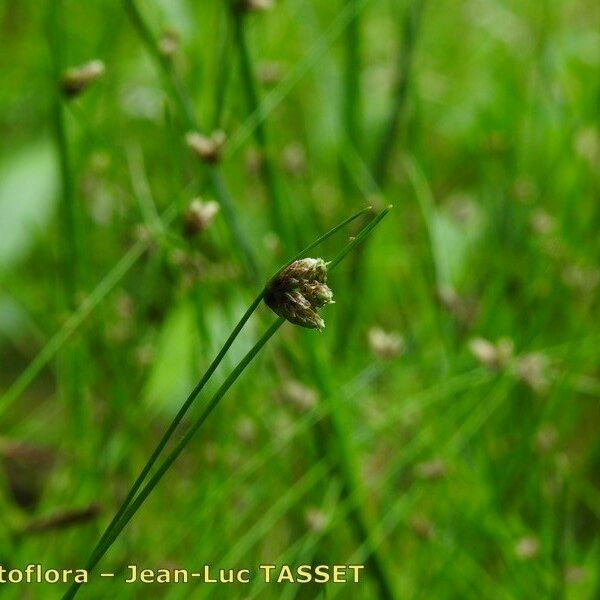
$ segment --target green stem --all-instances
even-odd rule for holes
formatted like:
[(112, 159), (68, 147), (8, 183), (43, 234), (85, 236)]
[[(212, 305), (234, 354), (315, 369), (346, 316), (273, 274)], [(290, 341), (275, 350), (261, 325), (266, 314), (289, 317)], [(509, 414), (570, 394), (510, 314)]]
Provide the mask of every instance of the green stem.
[(227, 91), (231, 76), (232, 51), (231, 50), (229, 8), (225, 3), (221, 8), (219, 28), (223, 33), (218, 36), (217, 47), (215, 54), (215, 64), (216, 78), (214, 86), (215, 91), (214, 96), (214, 107), (212, 123), (214, 128), (217, 129), (221, 127), (223, 112), (226, 104), (225, 100), (227, 95)]
[[(320, 429), (321, 434), (326, 438), (333, 438), (334, 451), (343, 485), (343, 494), (349, 505), (349, 515), (359, 539), (366, 543), (371, 540), (374, 523), (365, 507), (363, 488), (356, 476), (358, 469), (358, 460), (356, 451), (348, 434), (349, 429), (343, 407), (336, 402), (337, 396), (324, 371), (323, 362), (316, 359), (314, 344), (310, 344), (310, 357), (313, 363), (313, 372), (318, 373), (317, 382), (323, 397), (329, 399), (330, 409)], [(395, 582), (389, 562), (376, 546), (369, 544), (366, 562), (369, 570), (377, 581), (380, 591), (380, 597), (388, 600), (397, 597)], [(344, 259), (349, 252), (360, 244), (388, 213), (392, 207), (388, 206), (360, 231), (351, 244), (344, 248), (331, 262), (329, 268), (332, 269)]]
[[(412, 0), (406, 11), (403, 26), (404, 35), (398, 56), (397, 81), (392, 106), (381, 137), (372, 167), (374, 188), (379, 189), (384, 185), (387, 176), (389, 162), (397, 140), (397, 131), (401, 116), (406, 104), (412, 61), (424, 0)], [(353, 323), (360, 322), (360, 318), (354, 319), (348, 319), (350, 311), (357, 311), (356, 307), (347, 302), (341, 308), (344, 322), (348, 323), (348, 326), (340, 329), (336, 343), (339, 354), (343, 356), (349, 346), (349, 339), (353, 332)], [(359, 289), (362, 285), (366, 268), (365, 264), (364, 249), (360, 248), (353, 257), (349, 271), (349, 284), (352, 289)], [(349, 136), (350, 149), (356, 151), (356, 147), (353, 148), (352, 140)]]
[[(53, 124), (59, 164), (62, 193), (60, 208), (63, 246), (62, 265), (66, 308), (69, 312), (75, 310), (77, 303), (77, 295), (80, 290), (82, 271), (81, 265), (82, 249), (80, 227), (81, 219), (76, 202), (74, 180), (69, 150), (66, 122), (65, 100), (59, 83), (65, 66), (65, 50), (63, 42), (63, 8), (61, 0), (50, 2), (48, 14), (48, 38), (52, 63), (52, 87), (54, 91), (53, 112)], [(86, 430), (81, 390), (82, 382), (82, 345), (79, 341), (64, 356), (64, 378), (62, 385), (72, 416), (72, 430), (77, 444), (81, 444)]]
[(329, 442), (327, 445), (320, 443), (321, 451), (332, 453), (342, 484), (342, 493), (344, 501), (348, 504), (348, 514), (360, 542), (367, 545), (366, 566), (367, 570), (376, 579), (380, 592), (379, 597), (388, 600), (398, 597), (395, 580), (391, 566), (385, 554), (381, 552), (373, 542), (373, 533), (376, 525), (366, 506), (364, 489), (357, 475), (360, 471), (357, 452), (351, 438), (351, 428), (346, 415), (346, 407), (341, 403), (325, 367), (326, 361), (317, 356), (314, 340), (309, 341), (309, 356), (312, 372), (316, 374), (316, 383), (323, 399), (328, 403), (328, 409), (316, 433), (318, 437), (317, 442)]
[(67, 303), (71, 311), (75, 306), (78, 283), (79, 265), (79, 242), (77, 208), (75, 203), (73, 177), (69, 153), (65, 119), (64, 100), (59, 84), (64, 66), (64, 48), (62, 42), (62, 1), (54, 1), (50, 4), (48, 24), (49, 41), (52, 63), (52, 87), (54, 91), (53, 114), (53, 124), (58, 153), (62, 191), (61, 211), (64, 241), (64, 257), (63, 255), (64, 277), (67, 296)]
[(197, 397), (221, 362), (241, 330), (252, 314), (261, 303), (263, 296), (263, 291), (255, 298), (238, 323), (209, 367), (181, 407), (156, 447), (148, 461), (143, 468), (133, 485), (126, 498), (108, 526), (93, 552), (92, 556), (96, 554), (101, 546), (104, 539), (112, 530), (134, 498), (137, 492), (180, 423)]
[[(275, 322), (251, 350), (246, 355), (222, 385), (202, 412), (197, 420), (182, 438), (141, 491), (136, 495), (141, 485), (179, 423), (218, 365), (228, 350), (236, 336), (262, 299), (265, 291), (261, 291), (244, 315), (228, 339), (225, 345), (205, 375), (188, 398), (137, 479), (128, 496), (107, 528), (92, 553), (86, 567), (90, 573), (110, 547), (144, 501), (221, 399), (249, 363), (285, 320), (280, 319)], [(335, 268), (346, 254), (356, 246), (381, 220), (387, 213), (388, 209), (371, 221), (333, 260), (329, 270)], [(356, 213), (333, 228), (312, 243), (294, 257), (288, 264), (300, 258), (330, 237), (341, 228), (371, 209), (369, 207)], [(74, 583), (62, 598), (73, 598), (81, 584)]]
[[(264, 295), (264, 288), (253, 301), (238, 323), (213, 361), (199, 382), (189, 395), (164, 434), (130, 490), (128, 494), (104, 532), (92, 553), (93, 558), (100, 550), (134, 498), (139, 489), (189, 409), (221, 362), (241, 330), (252, 314), (260, 304)], [(370, 210), (372, 210), (368, 207), (352, 215), (314, 241), (295, 256), (285, 266), (304, 256), (313, 249), (325, 241), (342, 228)]]
[(374, 218), (355, 236), (353, 240), (334, 257), (330, 263), (329, 270), (330, 271), (338, 265), (345, 257), (345, 256), (364, 240), (389, 212), (393, 208), (390, 204)]
[(379, 144), (373, 165), (373, 172), (375, 180), (380, 187), (384, 185), (388, 172), (389, 163), (397, 138), (397, 129), (407, 100), (412, 64), (412, 60), (422, 13), (425, 0), (413, 0), (407, 8), (403, 24), (403, 39), (397, 59), (397, 68), (396, 85), (391, 108)]
[[(92, 557), (86, 566), (88, 573), (95, 567), (143, 503), (184, 449), (195, 434), (218, 404), (221, 399), (253, 359), (284, 322), (284, 318), (279, 318), (270, 326), (260, 339), (238, 364), (216, 393), (195, 422), (182, 438), (134, 500), (122, 515), (122, 517), (110, 531), (106, 541)], [(63, 600), (73, 598), (81, 584), (75, 582), (64, 595)]]
[[(344, 130), (344, 137), (356, 152), (360, 146), (360, 126), (361, 104), (360, 81), (360, 17), (358, 0), (345, 0), (346, 5), (350, 7), (353, 16), (348, 25), (345, 36), (344, 93), (342, 97), (342, 123)], [(356, 190), (352, 175), (345, 163), (341, 161), (340, 165), (342, 176), (342, 183), (347, 194), (353, 194)]]
[(294, 243), (294, 233), (289, 225), (292, 221), (286, 214), (284, 202), (269, 146), (267, 130), (265, 124), (265, 119), (261, 112), (261, 104), (259, 100), (257, 88), (251, 64), (251, 59), (247, 44), (244, 26), (244, 17), (242, 13), (233, 9), (233, 16), (235, 37), (239, 52), (242, 78), (242, 82), (246, 92), (250, 113), (257, 115), (257, 123), (254, 133), (255, 139), (261, 150), (263, 161), (262, 171), (266, 188), (271, 200), (273, 215), (273, 224), (275, 231), (282, 232), (282, 239), (284, 250)]
[[(139, 36), (162, 73), (169, 86), (173, 98), (186, 128), (196, 130), (200, 129), (191, 100), (188, 95), (182, 82), (173, 68), (170, 59), (160, 52), (154, 36), (140, 12), (134, 0), (123, 0), (123, 4), (128, 16)], [(239, 224), (235, 205), (218, 167), (213, 165), (208, 167), (211, 182), (217, 198), (223, 210), (223, 216), (240, 253), (248, 275), (254, 279), (258, 274), (257, 264), (252, 249)]]
[(138, 8), (135, 0), (123, 0), (124, 8), (138, 35), (149, 53), (158, 66), (171, 90), (171, 95), (175, 102), (185, 123), (189, 127), (196, 127), (196, 121), (195, 112), (191, 100), (187, 94), (181, 80), (172, 66), (170, 58), (161, 52), (154, 36)]
[[(412, 0), (406, 9), (403, 24), (403, 36), (397, 59), (396, 85), (391, 107), (375, 156), (372, 168), (375, 187), (380, 189), (385, 185), (388, 173), (389, 163), (398, 138), (397, 131), (407, 101), (410, 78), (412, 70), (412, 60), (425, 0)], [(349, 271), (349, 284), (354, 290), (362, 287), (366, 267), (365, 262), (364, 249), (360, 248), (353, 257)], [(348, 313), (357, 308), (347, 303), (340, 309), (345, 313), (343, 319), (350, 325), (339, 330), (337, 342), (337, 350), (342, 357), (349, 345), (349, 339), (353, 333), (352, 324), (360, 321), (360, 318), (348, 320)]]
[(351, 7), (353, 16), (348, 25), (346, 33), (346, 54), (345, 75), (344, 118), (347, 136), (356, 149), (359, 145), (360, 129), (361, 97), (360, 90), (360, 21), (359, 4), (358, 0), (345, 0)]

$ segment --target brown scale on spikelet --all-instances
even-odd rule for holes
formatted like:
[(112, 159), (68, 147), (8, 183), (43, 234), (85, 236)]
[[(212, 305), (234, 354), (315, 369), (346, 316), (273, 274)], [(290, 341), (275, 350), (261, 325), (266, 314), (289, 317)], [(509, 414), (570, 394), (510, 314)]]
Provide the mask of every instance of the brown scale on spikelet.
[(80, 66), (71, 68), (64, 72), (61, 79), (61, 87), (63, 92), (68, 98), (72, 98), (78, 96), (99, 79), (105, 73), (105, 64), (100, 60), (94, 60)]
[(327, 263), (321, 259), (306, 258), (295, 261), (278, 273), (269, 283), (265, 291), (265, 302), (275, 313), (294, 324), (307, 328), (323, 330), (326, 325), (316, 310), (327, 304), (333, 303), (333, 294), (330, 288), (326, 285), (327, 273)]

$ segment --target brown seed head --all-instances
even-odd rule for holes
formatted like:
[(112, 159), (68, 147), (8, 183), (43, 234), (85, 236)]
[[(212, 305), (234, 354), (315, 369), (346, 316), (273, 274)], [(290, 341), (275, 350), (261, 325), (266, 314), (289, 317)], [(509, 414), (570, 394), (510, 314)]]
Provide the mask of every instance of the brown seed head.
[(387, 332), (379, 327), (372, 327), (368, 333), (368, 341), (371, 352), (380, 359), (391, 359), (402, 353), (405, 345), (403, 337), (396, 332)]
[(100, 60), (94, 60), (80, 66), (68, 69), (63, 75), (61, 79), (61, 87), (63, 92), (69, 99), (77, 96), (87, 89), (91, 85), (97, 81), (105, 73), (105, 64)]
[(321, 259), (306, 258), (295, 261), (280, 271), (268, 284), (265, 291), (265, 303), (278, 315), (297, 325), (308, 328), (323, 330), (325, 326), (323, 319), (315, 311), (326, 304), (333, 303), (333, 294), (330, 288), (326, 285), (327, 271), (327, 263)]
[(274, 4), (273, 0), (239, 0), (235, 5), (237, 10), (241, 12), (262, 12), (272, 9)]
[(198, 132), (190, 132), (186, 134), (186, 142), (189, 148), (204, 162), (211, 164), (218, 163), (221, 159), (223, 150), (226, 140), (226, 136), (224, 132), (220, 130), (216, 130), (208, 137), (203, 135)]
[(187, 208), (184, 215), (184, 233), (190, 237), (197, 235), (204, 231), (212, 222), (219, 211), (219, 204), (214, 201), (203, 201), (198, 198), (192, 201)]
[(174, 29), (168, 28), (163, 33), (158, 43), (158, 48), (161, 54), (169, 58), (175, 55), (179, 47), (179, 34)]

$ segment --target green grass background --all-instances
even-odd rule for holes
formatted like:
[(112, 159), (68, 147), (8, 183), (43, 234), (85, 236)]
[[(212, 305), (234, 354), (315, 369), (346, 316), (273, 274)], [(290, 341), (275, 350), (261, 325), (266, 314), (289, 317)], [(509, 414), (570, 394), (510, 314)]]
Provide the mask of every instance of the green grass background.
[[(52, 15), (51, 3), (3, 0), (0, 14), (0, 565), (20, 567), (39, 562), (50, 568), (81, 566), (165, 428), (266, 278), (287, 258), (348, 215), (369, 204), (395, 207), (371, 238), (329, 280), (338, 303), (323, 310), (327, 326), (323, 335), (286, 324), (237, 383), (104, 559), (100, 568), (118, 571), (131, 562), (150, 567), (253, 566), (262, 563), (361, 563), (373, 547), (390, 567), (398, 598), (599, 598), (600, 440), (599, 300), (600, 272), (600, 6), (591, 0), (521, 2), (516, 0), (281, 0), (268, 12), (243, 17), (244, 63), (226, 1), (142, 0), (137, 5), (155, 39), (170, 27), (179, 34), (179, 49), (163, 71), (121, 2), (63, 0)], [(97, 579), (81, 591), (81, 597), (240, 598), (381, 597), (375, 576), (369, 571), (359, 586), (128, 587)], [(205, 134), (218, 127), (228, 134), (225, 156), (216, 176), (185, 147), (184, 134), (191, 128), (178, 88)], [(80, 97), (65, 104), (57, 97), (56, 73), (97, 57), (106, 62), (106, 75)], [(198, 195), (226, 203), (212, 226), (191, 243), (182, 236), (182, 211)], [(272, 315), (263, 306), (237, 341), (207, 391), (212, 392), (259, 336)], [(498, 368), (490, 368), (469, 349), (472, 338), (510, 339), (514, 353)], [(374, 326), (403, 336), (403, 352), (389, 360), (376, 355), (367, 339)], [(3, 597), (57, 598), (61, 587), (2, 587)], [(331, 238), (319, 254), (332, 258), (352, 231)], [(355, 501), (367, 517), (369, 540), (351, 516)], [(77, 520), (74, 511), (94, 505), (99, 511), (70, 525), (47, 519)], [(277, 82), (262, 82), (260, 74), (275, 63), (280, 76)], [(300, 407), (289, 394), (299, 384), (308, 403)], [(251, 168), (262, 148), (266, 169)]]

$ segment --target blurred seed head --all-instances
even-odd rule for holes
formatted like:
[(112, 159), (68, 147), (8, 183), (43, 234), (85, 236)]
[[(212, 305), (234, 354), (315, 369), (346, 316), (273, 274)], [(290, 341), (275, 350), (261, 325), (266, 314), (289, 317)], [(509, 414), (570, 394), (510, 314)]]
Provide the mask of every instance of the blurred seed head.
[(536, 184), (529, 178), (524, 176), (517, 179), (514, 183), (512, 189), (512, 194), (516, 200), (524, 204), (531, 203), (537, 195), (538, 191)]
[(164, 105), (162, 96), (156, 87), (148, 84), (147, 85), (131, 82), (129, 82), (121, 87), (119, 94), (121, 108), (127, 115), (135, 119), (146, 120), (157, 122), (164, 117)]
[(168, 257), (170, 264), (176, 268), (178, 274), (181, 278), (183, 289), (188, 290), (206, 275), (206, 266), (203, 257), (196, 253), (188, 252), (179, 248), (177, 248), (170, 252)]
[(105, 333), (107, 340), (116, 343), (123, 343), (131, 339), (133, 331), (135, 304), (131, 296), (123, 291), (117, 295), (114, 301), (114, 315), (112, 319), (108, 320), (105, 324)]
[(565, 568), (564, 575), (565, 582), (572, 585), (574, 584), (578, 584), (584, 581), (586, 576), (586, 572), (584, 568), (580, 566), (574, 565), (570, 565)]
[(532, 214), (530, 218), (530, 224), (532, 231), (536, 234), (544, 236), (548, 235), (556, 230), (556, 219), (548, 213), (542, 209), (537, 209)]
[(105, 324), (105, 332), (106, 340), (114, 344), (123, 344), (131, 339), (132, 331), (128, 323), (124, 321)]
[(222, 154), (226, 140), (226, 134), (221, 130), (217, 130), (212, 132), (210, 136), (205, 136), (197, 132), (188, 132), (185, 137), (187, 145), (194, 154), (202, 161), (211, 164), (216, 164), (221, 160)]
[(259, 177), (263, 171), (264, 165), (264, 157), (262, 152), (258, 148), (251, 147), (246, 151), (245, 156), (245, 169), (248, 176), (253, 177)]
[(497, 367), (498, 355), (496, 346), (491, 342), (483, 338), (474, 338), (469, 341), (469, 350), (476, 359), (479, 362), (487, 367)]
[(265, 291), (265, 303), (277, 314), (294, 324), (311, 329), (323, 330), (326, 325), (316, 310), (327, 304), (333, 303), (333, 295), (330, 289), (326, 284), (327, 272), (327, 263), (321, 259), (305, 258), (294, 262), (280, 271), (267, 285)]
[(258, 65), (257, 72), (257, 77), (260, 83), (266, 87), (270, 87), (274, 86), (280, 82), (283, 76), (283, 68), (281, 62), (269, 61), (263, 61)]
[(482, 220), (481, 210), (473, 195), (466, 192), (455, 192), (447, 198), (445, 203), (448, 213), (453, 220), (458, 224), (467, 232), (478, 231)]
[(419, 515), (415, 515), (410, 518), (408, 523), (411, 530), (420, 538), (424, 540), (429, 540), (434, 537), (436, 532), (433, 523), (425, 517)]
[(327, 526), (328, 519), (324, 512), (317, 508), (313, 507), (306, 510), (305, 519), (307, 524), (312, 531), (317, 532), (321, 532), (325, 530)]
[(263, 12), (272, 9), (274, 5), (274, 0), (239, 0), (235, 5), (237, 10), (241, 12)]
[(201, 233), (208, 228), (218, 213), (220, 208), (218, 203), (214, 201), (204, 201), (199, 198), (195, 198), (188, 206), (184, 215), (184, 233), (189, 237), (193, 237)]
[(581, 128), (575, 135), (573, 142), (574, 149), (576, 154), (585, 161), (587, 162), (590, 168), (598, 168), (600, 165), (600, 134), (597, 128), (593, 126)]
[(373, 327), (368, 332), (368, 342), (371, 352), (377, 357), (386, 360), (391, 359), (403, 353), (405, 349), (405, 345), (403, 337), (398, 332), (387, 332), (379, 327)]
[(211, 466), (216, 464), (219, 455), (218, 451), (217, 446), (214, 442), (208, 442), (204, 447), (204, 459), (207, 465)]
[(545, 255), (550, 259), (556, 262), (566, 260), (569, 254), (569, 250), (566, 245), (563, 239), (561, 239), (558, 235), (554, 234), (552, 235), (548, 235), (541, 240), (541, 248)]
[(539, 556), (540, 546), (538, 539), (532, 536), (525, 536), (518, 540), (514, 548), (515, 555), (520, 559), (524, 561), (531, 560)]
[(289, 380), (284, 383), (281, 391), (284, 400), (289, 403), (300, 412), (305, 412), (315, 407), (317, 403), (317, 392), (313, 389), (295, 380)]
[(115, 299), (114, 304), (116, 314), (121, 318), (126, 319), (131, 319), (134, 313), (134, 309), (135, 307), (133, 299), (130, 295), (125, 292), (121, 292)]
[(171, 28), (167, 28), (162, 34), (158, 42), (158, 48), (161, 54), (169, 58), (173, 57), (176, 53), (179, 47), (180, 40), (177, 31)]
[(440, 459), (433, 459), (433, 460), (420, 463), (415, 466), (414, 471), (416, 477), (423, 480), (434, 481), (445, 477), (447, 470), (444, 461)]
[[(228, 467), (232, 469), (238, 469), (244, 457), (240, 451), (240, 449), (236, 447), (237, 448), (230, 448), (226, 451), (225, 458), (225, 462)], [(246, 505), (246, 500), (239, 496), (235, 498), (235, 501), (239, 503), (238, 507), (240, 509)]]
[(235, 431), (238, 438), (245, 444), (250, 445), (254, 443), (256, 439), (256, 428), (253, 420), (248, 417), (241, 417), (237, 422), (235, 426)]
[(32, 520), (19, 530), (17, 534), (20, 537), (35, 534), (45, 533), (51, 531), (61, 530), (88, 522), (96, 518), (101, 512), (102, 508), (100, 504), (94, 502), (86, 507), (77, 509), (60, 510), (48, 516), (40, 517)]
[(553, 424), (543, 424), (537, 432), (535, 438), (535, 446), (539, 453), (547, 453), (555, 448), (558, 438), (558, 434), (556, 428)]
[(515, 367), (515, 371), (518, 378), (535, 392), (539, 394), (543, 394), (547, 392), (550, 385), (550, 380), (548, 372), (549, 365), (549, 361), (548, 357), (541, 353), (531, 353), (520, 356), (516, 360)]
[(2, 477), (10, 494), (17, 505), (28, 510), (35, 508), (39, 501), (56, 461), (56, 453), (50, 448), (24, 441), (11, 439), (0, 436), (0, 465), (3, 469)]
[(280, 255), (282, 250), (282, 246), (280, 237), (273, 231), (268, 231), (263, 237), (263, 243), (266, 250), (270, 253), (276, 255)]
[(79, 66), (71, 68), (65, 71), (61, 79), (61, 87), (64, 94), (69, 98), (73, 98), (81, 94), (101, 77), (105, 71), (105, 64), (100, 60), (94, 60)]
[(298, 177), (302, 175), (306, 172), (307, 168), (306, 154), (304, 149), (299, 143), (290, 143), (282, 150), (282, 167), (290, 176)]
[(134, 350), (133, 359), (138, 366), (143, 368), (148, 366), (153, 363), (155, 355), (155, 350), (154, 345), (148, 342), (139, 344)]
[(437, 289), (437, 298), (441, 306), (451, 314), (457, 321), (463, 325), (469, 325), (474, 321), (476, 314), (476, 304), (474, 300), (469, 298), (465, 298), (459, 295), (453, 287), (446, 285), (440, 285)]
[(597, 288), (600, 283), (600, 269), (595, 267), (571, 264), (565, 267), (562, 273), (562, 281), (568, 286), (578, 291), (585, 293), (591, 293)]
[(507, 366), (512, 357), (514, 346), (512, 340), (505, 338), (501, 339), (495, 344), (483, 338), (473, 338), (468, 342), (469, 349), (472, 354), (479, 363), (487, 368), (495, 370), (501, 369)]

